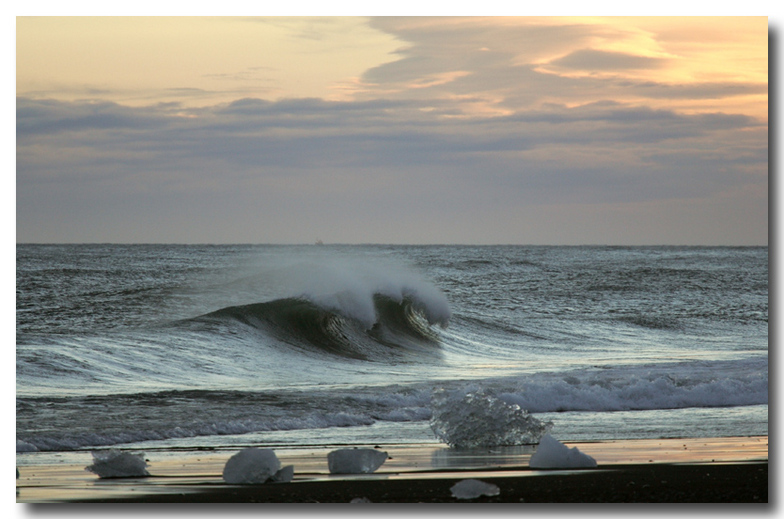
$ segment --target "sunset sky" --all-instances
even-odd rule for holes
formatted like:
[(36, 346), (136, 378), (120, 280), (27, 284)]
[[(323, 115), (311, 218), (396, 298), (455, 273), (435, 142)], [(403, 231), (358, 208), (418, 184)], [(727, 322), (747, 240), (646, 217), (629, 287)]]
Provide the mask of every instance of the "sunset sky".
[(17, 17), (16, 28), (16, 242), (313, 243), (431, 243), (767, 245), (768, 241), (768, 19), (764, 17), (413, 17), (265, 17)]

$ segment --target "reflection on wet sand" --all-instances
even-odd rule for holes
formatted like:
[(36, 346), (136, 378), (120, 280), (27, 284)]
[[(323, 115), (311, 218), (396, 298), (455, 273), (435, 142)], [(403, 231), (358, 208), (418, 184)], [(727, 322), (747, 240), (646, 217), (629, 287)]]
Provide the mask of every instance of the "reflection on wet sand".
[[(52, 460), (44, 457), (47, 453), (27, 453), (17, 456), (20, 474), (17, 484), (17, 502), (63, 502), (79, 500), (137, 497), (147, 495), (187, 495), (226, 487), (221, 476), (224, 465), (235, 450), (207, 452), (148, 452), (150, 478), (102, 479), (84, 470), (91, 460), (90, 453), (84, 452), (84, 464)], [(330, 475), (327, 464), (327, 454), (333, 447), (283, 449), (276, 451), (283, 465), (294, 465), (294, 482), (343, 481), (348, 485), (353, 481), (377, 479), (414, 479), (535, 476), (549, 472), (529, 469), (528, 462), (536, 446), (521, 446), (463, 450), (446, 448), (441, 444), (379, 446), (390, 458), (372, 475)], [(768, 459), (768, 436), (749, 437), (678, 439), (625, 440), (596, 442), (564, 442), (569, 446), (576, 446), (596, 459), (599, 469), (616, 465), (741, 463)]]

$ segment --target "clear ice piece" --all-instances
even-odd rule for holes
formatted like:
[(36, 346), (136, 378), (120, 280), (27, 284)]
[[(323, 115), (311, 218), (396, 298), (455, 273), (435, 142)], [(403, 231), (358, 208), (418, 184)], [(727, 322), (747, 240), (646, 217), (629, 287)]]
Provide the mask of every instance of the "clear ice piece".
[(85, 470), (95, 473), (101, 478), (122, 478), (145, 477), (150, 475), (146, 469), (147, 464), (144, 458), (144, 453), (138, 453), (136, 454), (114, 450), (107, 451), (97, 451), (92, 453), (94, 463), (86, 467)]
[(594, 458), (581, 452), (575, 447), (570, 448), (554, 438), (550, 434), (546, 434), (541, 440), (535, 452), (531, 457), (529, 461), (529, 467), (539, 469), (585, 468), (592, 468), (598, 466)]
[(388, 456), (386, 452), (365, 448), (367, 449), (340, 449), (333, 451), (328, 454), (328, 464), (330, 473), (335, 474), (366, 474), (375, 472), (386, 460)]
[(223, 478), (226, 483), (233, 484), (259, 484), (264, 483), (275, 475), (281, 468), (281, 464), (273, 450), (268, 449), (246, 448), (233, 455), (227, 462), (223, 471)]
[(269, 481), (274, 482), (283, 483), (287, 483), (292, 481), (294, 473), (294, 465), (287, 465), (279, 470), (271, 477)]
[(458, 499), (474, 499), (483, 496), (495, 496), (500, 494), (500, 490), (498, 486), (475, 479), (465, 479), (452, 486), (451, 489), (452, 496)]
[(480, 389), (468, 391), (458, 389), (450, 391), (438, 390), (434, 392), (432, 400), (432, 416), (430, 425), (436, 436), (451, 447), (461, 449), (534, 444), (552, 427), (552, 423), (540, 421), (516, 404), (511, 404), (491, 395)]

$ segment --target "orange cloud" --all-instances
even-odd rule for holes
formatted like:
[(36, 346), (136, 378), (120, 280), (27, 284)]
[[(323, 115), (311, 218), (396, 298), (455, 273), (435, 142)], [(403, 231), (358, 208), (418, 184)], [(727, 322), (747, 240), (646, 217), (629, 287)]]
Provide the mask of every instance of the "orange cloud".
[[(605, 100), (679, 110), (688, 113), (735, 111), (765, 120), (767, 116), (767, 19), (763, 17), (667, 17), (532, 17), (374, 19), (373, 25), (409, 43), (397, 53), (400, 58), (368, 71), (363, 78), (370, 88), (356, 93), (368, 96), (390, 94), (419, 99), (424, 95), (446, 99), (473, 98), (498, 99), (498, 113), (534, 108), (550, 103), (573, 106)], [(429, 86), (427, 93), (415, 91), (422, 85)], [(442, 82), (432, 78), (448, 78)]]

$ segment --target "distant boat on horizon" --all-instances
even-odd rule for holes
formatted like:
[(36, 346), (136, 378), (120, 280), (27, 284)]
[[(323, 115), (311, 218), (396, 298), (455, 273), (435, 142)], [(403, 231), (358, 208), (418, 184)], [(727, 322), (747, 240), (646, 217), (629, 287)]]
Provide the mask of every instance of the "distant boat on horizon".
[(315, 245), (324, 245), (323, 241), (319, 239), (317, 239), (315, 243)]

